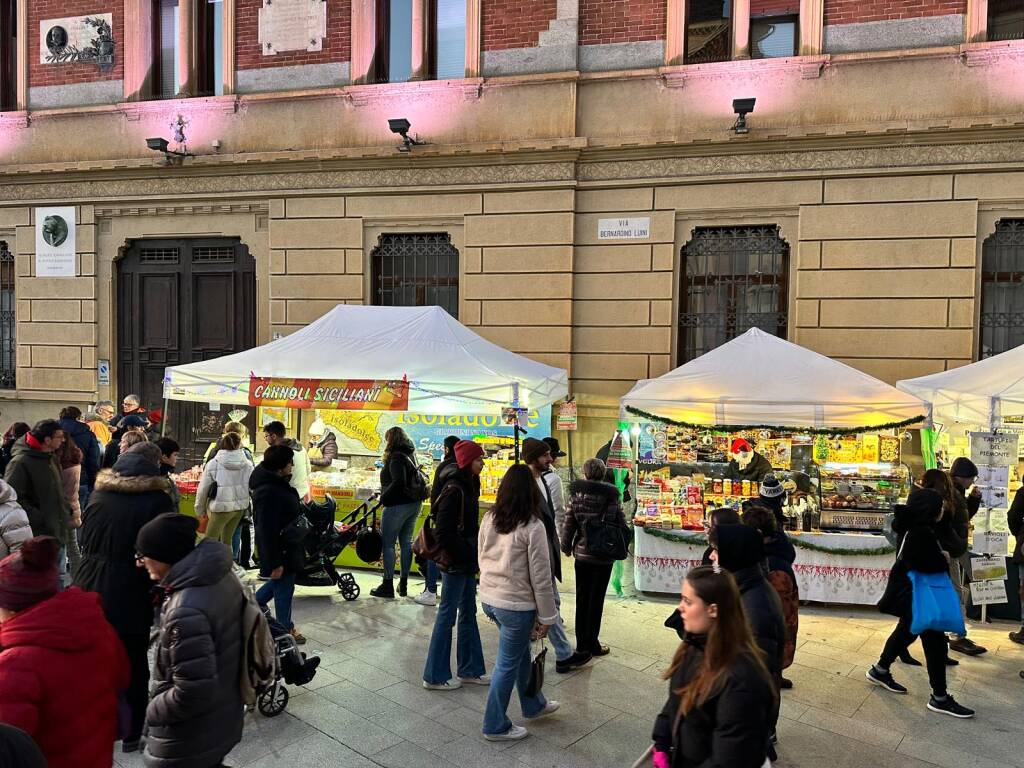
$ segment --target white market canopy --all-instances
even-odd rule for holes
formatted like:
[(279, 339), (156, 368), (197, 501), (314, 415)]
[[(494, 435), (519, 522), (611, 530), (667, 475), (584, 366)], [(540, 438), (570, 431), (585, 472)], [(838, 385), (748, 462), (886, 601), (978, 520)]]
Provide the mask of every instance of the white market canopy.
[(646, 415), (687, 425), (739, 427), (784, 427), (799, 430), (864, 430), (923, 421), (928, 415), (928, 404), (871, 376), (832, 359), (754, 328), (692, 361), (655, 379), (639, 381), (622, 399), (623, 410), (635, 417)]
[(934, 420), (941, 423), (957, 422), (989, 428), (998, 428), (1005, 417), (1024, 416), (1024, 345), (965, 366), (943, 372), (897, 382), (897, 387), (932, 404)]
[(567, 396), (567, 371), (531, 360), (499, 347), (469, 330), (439, 307), (395, 307), (338, 305), (318, 320), (288, 336), (249, 350), (211, 360), (166, 368), (164, 380), (164, 398), (182, 401), (248, 404), (250, 377), (340, 380), (364, 379), (389, 380), (409, 379), (409, 411), (434, 414), (469, 414), (496, 413), (511, 402), (516, 383), (521, 407), (539, 408)]

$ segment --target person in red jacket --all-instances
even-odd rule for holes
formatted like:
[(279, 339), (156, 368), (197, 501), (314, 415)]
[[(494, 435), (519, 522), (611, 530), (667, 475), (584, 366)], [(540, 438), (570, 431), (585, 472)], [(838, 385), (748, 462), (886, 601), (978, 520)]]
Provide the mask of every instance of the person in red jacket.
[(26, 541), (19, 550), (0, 561), (0, 721), (22, 729), (36, 742), (51, 768), (110, 768), (113, 763), (113, 745), (118, 737), (118, 695), (129, 686), (129, 666), (123, 646), (104, 616), (98, 595), (74, 587), (59, 592), (58, 554), (61, 546), (56, 538), (41, 536)]

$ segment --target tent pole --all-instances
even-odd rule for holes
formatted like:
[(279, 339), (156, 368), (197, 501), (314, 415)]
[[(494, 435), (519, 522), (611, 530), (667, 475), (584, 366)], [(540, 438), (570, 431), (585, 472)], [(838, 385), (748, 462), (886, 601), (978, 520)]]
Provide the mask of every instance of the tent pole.
[(161, 421), (161, 437), (166, 437), (166, 431), (168, 415), (169, 403), (169, 398), (165, 396), (164, 401), (164, 406), (163, 417)]

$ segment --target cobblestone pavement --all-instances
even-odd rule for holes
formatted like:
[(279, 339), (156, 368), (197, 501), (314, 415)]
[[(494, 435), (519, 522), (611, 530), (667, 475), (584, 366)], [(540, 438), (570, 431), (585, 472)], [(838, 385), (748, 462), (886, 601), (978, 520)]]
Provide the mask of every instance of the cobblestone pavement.
[[(286, 712), (276, 718), (247, 715), (244, 740), (224, 761), (234, 768), (432, 768), (439, 766), (506, 768), (626, 768), (646, 749), (653, 720), (665, 700), (666, 684), (659, 676), (677, 645), (676, 636), (661, 625), (675, 602), (638, 596), (608, 597), (601, 640), (613, 647), (609, 656), (569, 675), (555, 675), (551, 662), (545, 692), (563, 705), (557, 715), (529, 725), (530, 737), (516, 744), (490, 744), (480, 734), (486, 689), (472, 686), (449, 692), (427, 692), (421, 688), (421, 675), (435, 610), (404, 599), (383, 602), (367, 595), (376, 580), (369, 574), (357, 574), (364, 596), (348, 604), (333, 589), (298, 588), (294, 611), (296, 623), (309, 640), (304, 649), (323, 658), (314, 682), (304, 688), (293, 688)], [(863, 677), (867, 666), (875, 660), (894, 621), (872, 610), (814, 606), (801, 610), (800, 646), (789, 674), (796, 686), (783, 694), (778, 765), (835, 768), (1024, 767), (1024, 682), (1017, 674), (1024, 666), (1024, 649), (1008, 641), (1006, 622), (971, 628), (971, 637), (991, 650), (981, 658), (965, 658), (949, 674), (949, 689), (961, 702), (977, 710), (976, 720), (960, 721), (925, 710), (928, 688), (925, 670), (894, 665), (895, 677), (909, 688), (908, 696), (897, 696), (871, 686)], [(494, 660), (497, 641), (496, 629), (479, 614), (486, 660)], [(572, 629), (572, 583), (564, 586), (563, 614)], [(115, 760), (124, 768), (141, 767), (141, 757), (115, 752)], [(514, 694), (509, 714), (515, 721), (520, 715)], [(410, 594), (420, 589), (419, 580), (410, 585)], [(918, 643), (912, 652), (924, 660)]]

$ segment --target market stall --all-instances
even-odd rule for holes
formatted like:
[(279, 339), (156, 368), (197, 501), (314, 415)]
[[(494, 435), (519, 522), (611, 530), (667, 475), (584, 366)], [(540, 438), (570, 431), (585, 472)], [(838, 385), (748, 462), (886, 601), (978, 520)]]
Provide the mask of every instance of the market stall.
[(701, 531), (709, 510), (724, 506), (738, 507), (756, 496), (765, 474), (775, 475), (786, 489), (785, 523), (798, 554), (795, 569), (803, 599), (862, 604), (878, 602), (895, 552), (882, 532), (893, 505), (905, 499), (910, 487), (909, 471), (901, 464), (902, 432), (925, 421), (928, 407), (921, 401), (859, 371), (754, 328), (739, 337), (657, 379), (641, 381), (622, 399), (624, 417), (635, 421), (637, 496), (635, 581), (639, 591), (675, 592), (681, 578), (707, 546)]
[(971, 561), (985, 574), (976, 574), (971, 586), (973, 604), (989, 606), (989, 615), (1016, 620), (1020, 618), (1017, 574), (1005, 564), (1012, 540), (1007, 521), (1008, 508), (1024, 477), (1020, 436), (1024, 429), (1024, 347), (1017, 347), (1005, 352), (953, 370), (897, 382), (897, 387), (931, 404), (934, 432), (929, 433), (932, 465), (949, 466), (953, 459), (964, 455), (978, 466), (977, 487), (982, 497), (982, 506), (972, 522), (971, 550), (976, 554), (990, 556)]
[[(504, 467), (512, 462), (517, 437), (512, 421), (546, 436), (550, 427), (550, 404), (567, 394), (567, 371), (539, 363), (504, 349), (478, 336), (438, 307), (392, 307), (339, 305), (316, 321), (290, 335), (254, 349), (216, 359), (167, 368), (164, 381), (165, 399), (235, 405), (243, 416), (256, 408), (258, 425), (277, 419), (315, 455), (323, 456), (323, 446), (333, 441), (338, 454), (310, 474), (311, 497), (321, 498), (328, 493), (337, 499), (339, 518), (379, 489), (379, 458), (384, 447), (384, 433), (392, 426), (401, 426), (414, 438), (418, 460), (428, 475), (441, 457), (442, 439), (450, 434), (481, 441), (489, 451), (489, 469), (482, 479), (485, 493), (493, 493)], [(313, 412), (315, 432), (307, 442), (298, 412)]]

